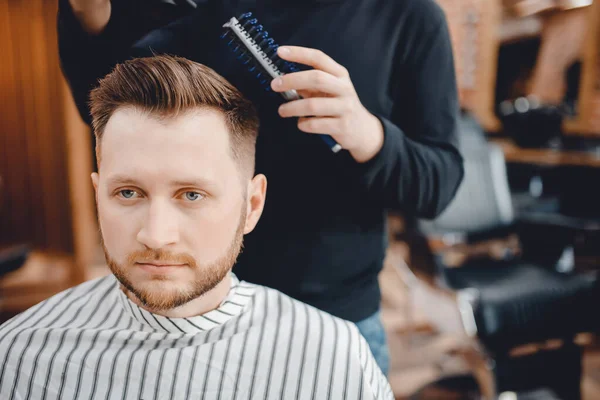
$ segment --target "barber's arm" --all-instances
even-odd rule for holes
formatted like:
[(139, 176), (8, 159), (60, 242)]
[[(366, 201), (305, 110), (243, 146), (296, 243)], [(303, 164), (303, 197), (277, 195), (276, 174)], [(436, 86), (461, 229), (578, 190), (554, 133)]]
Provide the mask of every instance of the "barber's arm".
[(131, 47), (147, 33), (191, 13), (193, 8), (151, 1), (119, 0), (59, 0), (58, 24), (58, 40), (61, 65), (82, 118), (89, 124), (90, 120), (88, 105), (90, 91), (96, 86), (98, 81), (111, 71), (115, 65), (131, 57)]
[(81, 116), (86, 123), (91, 123), (87, 103), (90, 90), (95, 86), (98, 80), (104, 76), (121, 60), (134, 40), (132, 31), (127, 29), (128, 21), (131, 29), (131, 22), (127, 10), (131, 1), (123, 0), (115, 1), (111, 4), (110, 0), (59, 0), (59, 8), (57, 21), (59, 54), (62, 68)]
[(106, 27), (110, 19), (112, 5), (110, 0), (69, 0), (68, 3), (70, 5), (73, 15), (79, 22), (80, 27), (88, 34), (94, 36), (101, 34)]
[(438, 26), (426, 25), (431, 31), (419, 36), (424, 39), (416, 42), (414, 49), (402, 67), (402, 81), (393, 83), (395, 107), (391, 119), (375, 116), (362, 106), (345, 68), (320, 51), (296, 47), (280, 48), (280, 56), (288, 60), (310, 65), (316, 69), (287, 75), (280, 80), (273, 81), (272, 86), (275, 91), (299, 89), (304, 99), (284, 104), (280, 109), (282, 117), (299, 117), (298, 128), (308, 133), (329, 134), (351, 154), (355, 161), (356, 175), (367, 188), (372, 198), (381, 200), (385, 208), (398, 209), (420, 217), (434, 217), (440, 214), (452, 199), (463, 176), (462, 158), (457, 149), (457, 121), (459, 108), (451, 44), (445, 19), (440, 14)]

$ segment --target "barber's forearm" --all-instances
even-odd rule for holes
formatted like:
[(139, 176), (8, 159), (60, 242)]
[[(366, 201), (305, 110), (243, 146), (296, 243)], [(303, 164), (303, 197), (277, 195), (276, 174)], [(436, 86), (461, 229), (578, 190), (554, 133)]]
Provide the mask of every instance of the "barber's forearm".
[(109, 21), (111, 13), (111, 4), (110, 0), (69, 0), (74, 15), (80, 23), (82, 28), (91, 35), (99, 35), (105, 28)]

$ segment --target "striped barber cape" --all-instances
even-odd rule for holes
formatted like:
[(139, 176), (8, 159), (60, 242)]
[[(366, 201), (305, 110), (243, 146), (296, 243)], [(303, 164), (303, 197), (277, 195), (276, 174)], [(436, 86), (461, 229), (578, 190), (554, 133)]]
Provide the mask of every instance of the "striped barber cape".
[(367, 344), (354, 324), (337, 318), (295, 300), (275, 290), (239, 281), (233, 276), (230, 292), (218, 308), (203, 315), (187, 318), (170, 318), (151, 313), (133, 303), (121, 289), (120, 284), (112, 274), (80, 285), (58, 294), (4, 323), (0, 328), (0, 399), (270, 399), (393, 399), (391, 388), (376, 363)]

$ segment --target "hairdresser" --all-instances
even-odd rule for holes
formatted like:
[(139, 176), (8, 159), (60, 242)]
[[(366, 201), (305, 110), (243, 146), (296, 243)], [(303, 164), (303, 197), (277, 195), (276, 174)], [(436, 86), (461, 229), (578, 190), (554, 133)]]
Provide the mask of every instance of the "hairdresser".
[[(386, 249), (386, 210), (398, 210), (409, 218), (438, 216), (449, 204), (463, 176), (462, 159), (456, 147), (458, 102), (451, 45), (445, 17), (435, 0), (245, 0), (60, 0), (58, 24), (61, 63), (83, 119), (89, 122), (88, 91), (121, 59), (158, 53), (176, 54), (207, 65), (229, 80), (257, 105), (261, 123), (256, 156), (256, 173), (265, 173), (269, 181), (269, 192), (262, 220), (253, 233), (246, 236), (244, 249), (234, 270), (240, 279), (272, 287), (331, 314), (356, 323), (385, 374), (388, 368), (388, 351), (380, 314), (380, 292), (378, 280)], [(270, 82), (272, 91), (265, 91), (220, 38), (223, 22), (250, 10), (280, 45), (279, 57), (298, 63), (301, 70)], [(317, 136), (328, 133), (345, 149), (335, 154)], [(294, 89), (304, 98), (284, 104), (276, 92)]]

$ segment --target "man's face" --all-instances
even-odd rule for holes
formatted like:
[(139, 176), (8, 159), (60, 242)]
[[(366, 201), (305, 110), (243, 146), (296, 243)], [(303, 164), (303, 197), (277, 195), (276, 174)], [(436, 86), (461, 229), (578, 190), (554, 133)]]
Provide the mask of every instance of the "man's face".
[(112, 271), (122, 284), (148, 308), (159, 311), (177, 307), (212, 290), (229, 272), (241, 250), (243, 234), (252, 230), (258, 218), (247, 218), (255, 212), (246, 197), (252, 193), (253, 181), (243, 182), (237, 165), (230, 153), (229, 135), (222, 114), (211, 110), (200, 110), (173, 118), (161, 120), (132, 108), (118, 109), (106, 125), (102, 139), (99, 173), (92, 176), (96, 192), (99, 220), (107, 262)]

